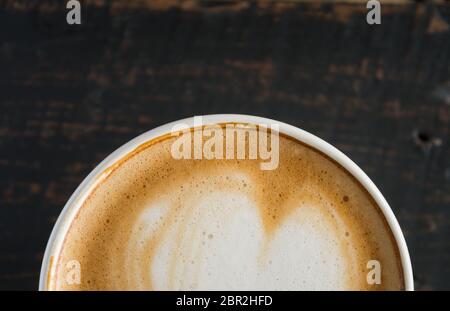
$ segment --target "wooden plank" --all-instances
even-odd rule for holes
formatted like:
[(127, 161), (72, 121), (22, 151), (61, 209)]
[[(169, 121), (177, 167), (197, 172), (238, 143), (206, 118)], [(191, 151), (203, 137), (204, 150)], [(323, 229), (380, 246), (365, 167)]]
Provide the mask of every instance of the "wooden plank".
[(404, 229), (411, 253), (418, 289), (450, 289), (450, 150), (448, 145), (450, 117), (450, 44), (448, 27), (449, 5), (420, 4), (408, 5), (383, 5), (382, 25), (370, 26), (365, 23), (365, 4), (339, 4), (250, 2), (215, 5), (192, 1), (190, 6), (150, 7), (142, 4), (132, 7), (124, 0), (112, 2), (97, 1), (83, 8), (82, 25), (78, 27), (65, 24), (65, 7), (55, 1), (28, 1), (21, 7), (9, 0), (0, 5), (0, 173), (0, 244), (0, 288), (36, 289), (43, 251), (54, 222), (66, 200), (91, 169), (108, 154), (133, 137), (156, 126), (188, 116), (215, 113), (244, 113), (274, 118), (305, 129), (334, 144), (363, 168), (386, 196)]

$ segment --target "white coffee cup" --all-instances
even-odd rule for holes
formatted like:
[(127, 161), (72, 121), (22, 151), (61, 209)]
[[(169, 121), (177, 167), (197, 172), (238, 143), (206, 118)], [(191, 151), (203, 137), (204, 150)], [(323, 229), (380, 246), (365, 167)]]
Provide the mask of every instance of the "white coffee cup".
[[(357, 179), (372, 197), (380, 208), (391, 230), (397, 244), (402, 265), (405, 285), (405, 290), (414, 290), (412, 266), (406, 242), (401, 229), (395, 216), (387, 202), (379, 190), (366, 174), (351, 160), (340, 151), (325, 141), (303, 130), (279, 121), (254, 116), (231, 114), (219, 114), (202, 116), (203, 125), (226, 123), (274, 124), (278, 125), (280, 133), (290, 136), (320, 151), (338, 163)], [(39, 285), (39, 290), (46, 290), (51, 288), (50, 283), (54, 278), (55, 269), (64, 239), (74, 218), (77, 214), (84, 201), (100, 180), (111, 171), (107, 170), (121, 159), (141, 145), (156, 138), (170, 133), (175, 125), (181, 123), (194, 127), (194, 117), (162, 125), (135, 138), (116, 150), (100, 163), (83, 181), (72, 195), (64, 207), (53, 229), (47, 245), (41, 269)]]

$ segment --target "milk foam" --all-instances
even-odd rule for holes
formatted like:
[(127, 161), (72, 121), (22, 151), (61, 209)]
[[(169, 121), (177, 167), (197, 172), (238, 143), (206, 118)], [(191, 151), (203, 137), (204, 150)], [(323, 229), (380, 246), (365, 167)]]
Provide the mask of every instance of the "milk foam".
[(143, 210), (133, 228), (133, 238), (129, 240), (126, 265), (135, 273), (128, 274), (129, 282), (135, 284), (140, 289), (145, 289), (149, 285), (144, 283), (140, 277), (142, 273), (148, 274), (152, 281), (153, 288), (157, 290), (239, 290), (271, 290), (279, 288), (290, 289), (344, 289), (347, 280), (341, 276), (347, 273), (344, 258), (332, 224), (328, 224), (318, 208), (300, 205), (271, 238), (265, 234), (256, 203), (243, 194), (217, 191), (200, 197), (200, 202), (186, 202), (185, 212), (181, 211), (178, 219), (172, 223), (166, 234), (155, 251), (153, 261), (140, 272), (141, 258), (147, 258), (142, 252), (142, 246), (153, 238), (160, 226), (164, 225), (170, 204), (169, 199), (149, 206)]
[[(260, 171), (257, 161), (246, 160), (218, 161), (203, 160), (177, 161), (170, 158), (170, 137), (142, 146), (118, 165), (92, 193), (81, 209), (69, 232), (57, 265), (57, 276), (52, 289), (222, 290), (286, 290), (403, 289), (403, 279), (397, 249), (388, 226), (377, 206), (361, 186), (337, 164), (320, 153), (287, 137), (280, 137), (280, 163), (277, 171)], [(64, 283), (64, 263), (72, 259), (80, 260), (82, 270), (82, 285), (68, 285)], [(381, 285), (368, 285), (366, 263), (372, 259), (380, 261), (383, 268)]]

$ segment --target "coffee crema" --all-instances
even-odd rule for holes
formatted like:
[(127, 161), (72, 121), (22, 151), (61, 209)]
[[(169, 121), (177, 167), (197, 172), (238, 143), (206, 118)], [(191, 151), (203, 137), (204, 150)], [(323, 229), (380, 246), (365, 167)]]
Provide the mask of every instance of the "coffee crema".
[[(404, 290), (404, 281), (399, 252), (391, 231), (379, 207), (362, 185), (341, 166), (324, 154), (290, 137), (279, 134), (279, 164), (276, 170), (261, 170), (258, 160), (241, 159), (203, 160), (176, 160), (170, 155), (171, 146), (176, 138), (166, 135), (143, 144), (107, 170), (97, 185), (82, 204), (65, 237), (61, 252), (55, 260), (56, 269), (48, 284), (49, 290)], [(381, 264), (381, 284), (368, 284), (367, 277), (370, 270), (367, 264), (372, 259)], [(74, 260), (80, 263), (81, 273), (79, 283), (67, 282), (67, 263)]]

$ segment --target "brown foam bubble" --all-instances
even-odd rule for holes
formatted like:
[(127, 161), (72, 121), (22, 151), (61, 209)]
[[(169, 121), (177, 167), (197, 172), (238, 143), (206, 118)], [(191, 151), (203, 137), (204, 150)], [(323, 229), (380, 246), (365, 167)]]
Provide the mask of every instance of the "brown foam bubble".
[[(177, 264), (187, 230), (197, 224), (191, 220), (193, 213), (188, 207), (197, 206), (206, 193), (212, 193), (219, 190), (230, 194), (234, 193), (245, 194), (255, 203), (264, 231), (264, 247), (268, 249), (274, 235), (295, 210), (304, 206), (313, 206), (319, 210), (327, 227), (332, 229), (347, 264), (345, 278), (348, 289), (404, 289), (404, 283), (398, 250), (388, 225), (376, 203), (362, 186), (338, 164), (325, 155), (287, 136), (280, 135), (280, 159), (278, 169), (271, 171), (262, 171), (259, 165), (262, 159), (252, 160), (174, 160), (170, 153), (170, 146), (176, 138), (166, 135), (143, 144), (107, 170), (107, 174), (91, 192), (71, 225), (58, 260), (55, 284), (52, 289), (154, 289), (153, 275), (150, 270), (156, 253), (167, 235), (176, 228), (174, 250), (168, 261), (167, 283), (169, 288), (176, 288)], [(133, 241), (137, 234), (133, 231), (142, 213), (149, 205), (156, 203), (163, 199), (168, 202), (164, 216), (153, 227), (154, 231), (150, 237), (142, 241)], [(64, 283), (64, 263), (73, 259), (79, 260), (82, 268), (82, 281), (80, 285), (68, 285)], [(366, 283), (366, 262), (375, 258), (382, 263), (382, 285), (370, 286)], [(236, 178), (235, 174), (243, 175), (243, 179)], [(191, 244), (196, 243), (193, 232)], [(197, 252), (196, 262), (201, 259)]]

